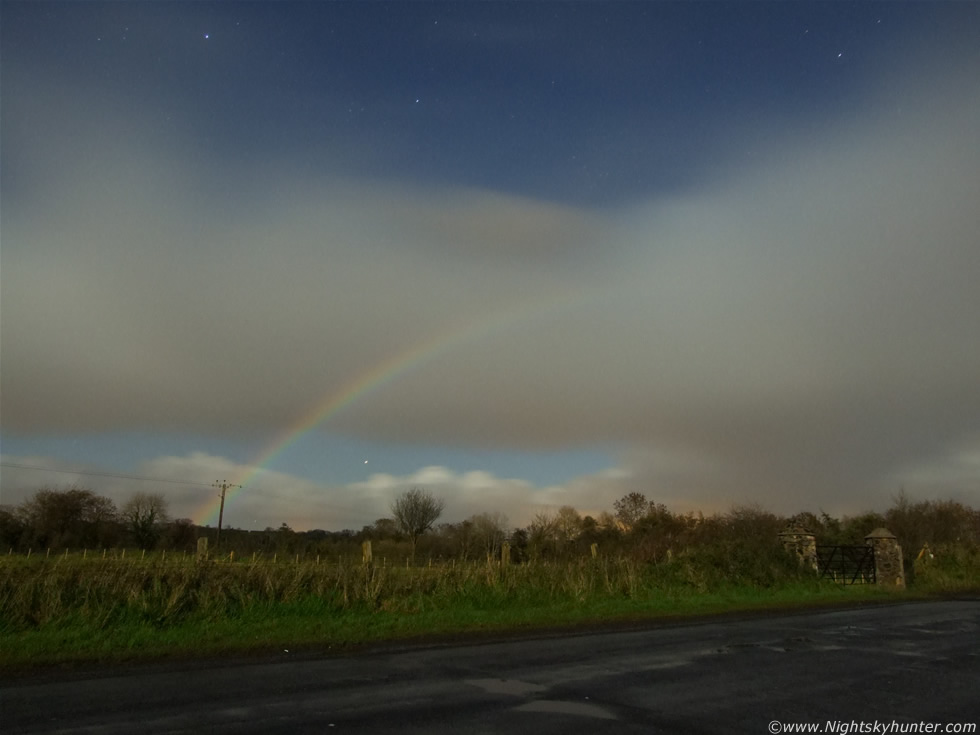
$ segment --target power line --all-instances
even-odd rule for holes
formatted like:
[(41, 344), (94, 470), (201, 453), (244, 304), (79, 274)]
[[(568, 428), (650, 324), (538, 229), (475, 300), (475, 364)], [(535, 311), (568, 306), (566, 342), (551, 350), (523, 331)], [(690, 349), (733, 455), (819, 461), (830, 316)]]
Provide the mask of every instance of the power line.
[(115, 478), (164, 483), (186, 485), (200, 487), (211, 487), (211, 485), (206, 483), (183, 480), (155, 478), (126, 474), (59, 469), (46, 467), (42, 467), (6, 462), (0, 462), (0, 466), (5, 467), (79, 475)]

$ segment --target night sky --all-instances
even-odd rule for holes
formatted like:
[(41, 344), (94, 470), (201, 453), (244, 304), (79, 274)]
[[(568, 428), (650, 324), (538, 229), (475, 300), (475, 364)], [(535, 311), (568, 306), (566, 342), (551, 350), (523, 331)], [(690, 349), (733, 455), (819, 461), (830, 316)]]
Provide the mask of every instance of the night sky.
[(17, 504), (40, 487), (79, 485), (123, 501), (135, 491), (164, 493), (174, 516), (213, 523), (214, 480), (243, 483), (226, 508), (225, 522), (239, 527), (357, 528), (387, 514), (392, 497), (418, 484), (446, 499), (446, 520), (499, 511), (517, 525), (564, 504), (595, 514), (634, 490), (677, 511), (715, 511), (753, 502), (776, 512), (881, 510), (903, 488), (911, 497), (980, 502), (980, 3), (233, 3), (4, 3), (0, 7), (0, 375), (1, 503)]

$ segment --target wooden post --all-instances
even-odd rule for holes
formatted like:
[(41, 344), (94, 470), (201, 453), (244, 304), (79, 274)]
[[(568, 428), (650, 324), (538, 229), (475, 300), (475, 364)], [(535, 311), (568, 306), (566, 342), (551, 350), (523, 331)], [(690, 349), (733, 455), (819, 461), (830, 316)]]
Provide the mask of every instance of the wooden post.
[(145, 560), (145, 549), (143, 549), (141, 555), (141, 561), (144, 560)]
[(203, 536), (197, 540), (197, 559), (200, 561), (206, 560), (208, 555), (208, 537)]
[(65, 551), (64, 558), (67, 559), (68, 557), (68, 548), (66, 548)]
[(371, 565), (373, 561), (372, 543), (371, 540), (365, 540), (362, 544), (362, 563), (365, 565)]
[(591, 555), (593, 559), (597, 558), (598, 547), (597, 543), (593, 542), (590, 547), (591, 553)]
[(86, 559), (87, 555), (87, 548), (83, 549), (83, 560)]
[(50, 556), (50, 552), (51, 550), (49, 546), (46, 550), (46, 558), (49, 558)]
[(32, 551), (32, 550), (30, 547), (27, 554), (27, 558), (29, 559), (31, 555)]
[(123, 547), (121, 555), (121, 559), (125, 560), (125, 555), (126, 549), (124, 548)]
[(508, 567), (510, 563), (510, 544), (506, 542), (501, 544), (501, 563), (504, 568)]

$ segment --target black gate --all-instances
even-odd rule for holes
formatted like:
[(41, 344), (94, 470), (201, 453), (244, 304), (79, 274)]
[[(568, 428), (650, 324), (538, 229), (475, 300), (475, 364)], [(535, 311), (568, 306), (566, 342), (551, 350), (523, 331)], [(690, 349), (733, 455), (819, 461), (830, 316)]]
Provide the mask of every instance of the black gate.
[(859, 546), (816, 546), (818, 567), (821, 578), (827, 578), (844, 585), (859, 584), (876, 584), (874, 549), (870, 544)]

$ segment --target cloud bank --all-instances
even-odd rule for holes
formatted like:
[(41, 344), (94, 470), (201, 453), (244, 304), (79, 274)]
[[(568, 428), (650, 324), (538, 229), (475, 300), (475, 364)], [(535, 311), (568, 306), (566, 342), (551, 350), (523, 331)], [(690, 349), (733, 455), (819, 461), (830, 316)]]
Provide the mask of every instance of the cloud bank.
[[(980, 435), (980, 261), (975, 212), (980, 196), (980, 81), (975, 54), (956, 63), (931, 62), (930, 72), (886, 78), (854, 113), (819, 130), (786, 128), (736, 168), (724, 168), (683, 195), (592, 210), (498, 192), (385, 180), (314, 176), (289, 161), (251, 161), (245, 170), (217, 169), (193, 139), (151, 123), (156, 112), (81, 91), (5, 73), (2, 328), (3, 431), (25, 434), (151, 430), (225, 434), (280, 431), (376, 367), (424, 342), (433, 346), (408, 369), (331, 419), (331, 430), (383, 441), (533, 449), (611, 444), (622, 447), (634, 489), (709, 503), (720, 497), (800, 505), (818, 496), (828, 505), (896, 490), (896, 483), (940, 484), (965, 497), (980, 492), (974, 457)], [(375, 478), (353, 490), (369, 496), (416, 478)], [(280, 476), (289, 493), (312, 497), (323, 490)], [(478, 478), (464, 475), (451, 480), (461, 496)], [(509, 498), (507, 481), (493, 478), (494, 490)], [(546, 491), (516, 488), (515, 498)]]

